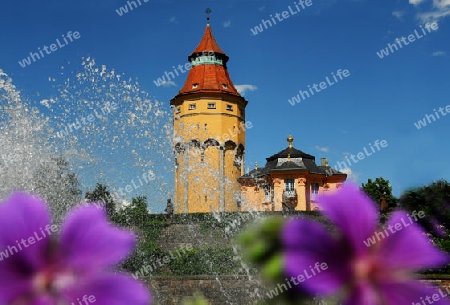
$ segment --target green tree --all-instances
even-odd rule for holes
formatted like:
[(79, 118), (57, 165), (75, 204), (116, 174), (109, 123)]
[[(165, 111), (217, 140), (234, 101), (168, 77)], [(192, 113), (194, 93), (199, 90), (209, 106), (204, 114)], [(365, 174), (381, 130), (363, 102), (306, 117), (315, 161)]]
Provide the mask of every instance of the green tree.
[(425, 213), (425, 217), (417, 221), (425, 228), (425, 230), (437, 237), (442, 235), (446, 229), (450, 228), (450, 183), (442, 179), (425, 186), (410, 189), (403, 193), (400, 199), (400, 206), (404, 209), (410, 212), (416, 211), (417, 212), (422, 211)]
[[(151, 219), (148, 208), (147, 199), (145, 196), (139, 196), (131, 199), (132, 201), (130, 205), (118, 211), (114, 219), (116, 223), (122, 226), (127, 227), (132, 230), (137, 234), (138, 242), (137, 246), (131, 257), (123, 263), (122, 268), (129, 272), (135, 273), (151, 262), (154, 262), (158, 259), (162, 258), (165, 254), (157, 243), (161, 230), (167, 225), (165, 220)], [(146, 274), (143, 276), (147, 276), (150, 274)]]
[(61, 156), (57, 157), (53, 157), (49, 160), (47, 162), (38, 164), (34, 173), (35, 181), (35, 188), (34, 192), (42, 196), (47, 202), (49, 206), (56, 223), (59, 223), (67, 212), (81, 201), (81, 195), (80, 184), (76, 173), (72, 172), (69, 162), (64, 157)]
[(110, 220), (112, 219), (116, 211), (116, 203), (115, 203), (113, 198), (106, 185), (103, 185), (99, 183), (98, 182), (95, 188), (92, 192), (86, 192), (85, 197), (89, 202), (101, 202), (104, 207)]
[(142, 229), (146, 226), (145, 225), (149, 218), (149, 213), (147, 200), (146, 196), (139, 196), (134, 198), (133, 196), (132, 201), (130, 206), (126, 207), (126, 212), (127, 218), (129, 225)]
[(389, 182), (389, 180), (385, 180), (384, 178), (380, 177), (373, 181), (369, 178), (366, 184), (363, 183), (361, 187), (364, 192), (375, 202), (379, 204), (382, 197), (384, 197), (389, 207), (395, 207), (397, 202), (396, 198), (392, 194), (392, 187)]

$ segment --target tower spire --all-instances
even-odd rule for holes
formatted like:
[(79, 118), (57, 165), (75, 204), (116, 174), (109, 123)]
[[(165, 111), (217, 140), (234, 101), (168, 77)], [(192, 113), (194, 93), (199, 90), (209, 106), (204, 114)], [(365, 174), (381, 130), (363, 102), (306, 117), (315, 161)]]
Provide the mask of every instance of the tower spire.
[(207, 8), (205, 12), (207, 15), (207, 24), (209, 27), (210, 23), (210, 18), (209, 16), (212, 11), (210, 8)]
[[(234, 86), (227, 69), (227, 63), (229, 58), (217, 43), (212, 33), (212, 27), (207, 23), (202, 39), (193, 52), (187, 57), (191, 67), (186, 81), (182, 88), (174, 99), (177, 99), (183, 95), (196, 93), (223, 94), (232, 95), (240, 98), (241, 96)], [(206, 9), (206, 13), (211, 13), (210, 9)]]

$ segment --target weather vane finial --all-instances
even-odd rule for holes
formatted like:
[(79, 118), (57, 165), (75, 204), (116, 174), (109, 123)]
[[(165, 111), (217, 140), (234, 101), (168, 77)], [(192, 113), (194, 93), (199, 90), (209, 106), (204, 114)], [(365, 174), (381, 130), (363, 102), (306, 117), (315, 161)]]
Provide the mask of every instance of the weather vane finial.
[(207, 8), (205, 12), (207, 15), (207, 19), (209, 25), (210, 16), (209, 18), (209, 16), (212, 11), (210, 8)]

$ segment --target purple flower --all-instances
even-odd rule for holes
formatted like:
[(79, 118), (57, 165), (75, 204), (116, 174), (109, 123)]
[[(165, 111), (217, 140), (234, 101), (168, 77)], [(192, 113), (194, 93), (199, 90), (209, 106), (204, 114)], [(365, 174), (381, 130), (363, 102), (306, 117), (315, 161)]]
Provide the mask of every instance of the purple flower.
[[(326, 227), (312, 220), (296, 219), (289, 221), (282, 230), (282, 238), (284, 253), (285, 272), (290, 278), (295, 277), (299, 285), (294, 287), (306, 289), (309, 293), (325, 296), (336, 294), (345, 300), (344, 305), (385, 305), (420, 304), (428, 298), (435, 304), (450, 304), (443, 293), (417, 280), (413, 273), (421, 269), (435, 267), (448, 261), (448, 257), (433, 246), (424, 235), (412, 216), (400, 211), (393, 212), (384, 228), (378, 228), (378, 214), (374, 205), (367, 196), (354, 185), (346, 184), (342, 189), (331, 195), (319, 196), (318, 200), (326, 217), (337, 227), (334, 233), (328, 231)], [(440, 300), (430, 299), (437, 293)]]
[(0, 304), (21, 305), (70, 305), (74, 304), (117, 305), (121, 304), (148, 305), (151, 297), (144, 285), (128, 276), (114, 272), (108, 269), (126, 257), (135, 244), (135, 238), (132, 233), (120, 229), (109, 224), (104, 210), (92, 206), (76, 208), (67, 217), (59, 231), (57, 225), (52, 225), (48, 210), (44, 202), (38, 198), (22, 193), (15, 193), (5, 202), (0, 204)]

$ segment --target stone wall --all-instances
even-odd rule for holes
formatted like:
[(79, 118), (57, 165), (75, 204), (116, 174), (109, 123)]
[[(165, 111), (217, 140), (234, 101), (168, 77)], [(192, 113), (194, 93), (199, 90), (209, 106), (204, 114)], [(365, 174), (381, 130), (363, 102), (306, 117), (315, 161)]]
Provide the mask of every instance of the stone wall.
[(190, 244), (195, 248), (223, 248), (232, 246), (233, 237), (239, 234), (245, 227), (244, 223), (251, 223), (256, 219), (277, 216), (285, 216), (289, 215), (295, 217), (307, 218), (315, 220), (327, 225), (329, 224), (324, 218), (317, 213), (295, 211), (288, 214), (280, 212), (264, 212), (252, 213), (248, 212), (234, 213), (223, 213), (228, 214), (228, 218), (224, 217), (214, 225), (214, 222), (209, 221), (216, 218), (211, 214), (190, 214), (183, 217), (183, 215), (177, 215), (171, 224), (163, 229), (158, 239), (158, 243), (164, 250), (169, 251), (179, 248), (183, 248), (186, 244)]
[[(195, 292), (201, 292), (211, 305), (228, 304), (243, 305), (256, 304), (263, 299), (268, 299), (266, 292), (269, 290), (257, 279), (250, 279), (247, 277), (236, 277), (192, 276), (191, 277), (175, 278), (162, 277), (149, 279), (147, 283), (154, 295), (155, 305), (165, 305), (182, 304), (182, 300), (189, 296), (193, 296)], [(450, 277), (435, 277), (422, 280), (433, 285), (441, 287), (441, 295), (446, 297), (450, 296)], [(328, 303), (316, 301), (309, 304), (313, 305), (326, 304)], [(335, 302), (329, 303), (335, 305)]]
[(195, 248), (217, 247), (221, 248), (230, 246), (228, 239), (225, 236), (218, 228), (211, 228), (211, 230), (206, 231), (201, 228), (200, 224), (196, 223), (190, 224), (185, 224), (175, 223), (163, 229), (158, 240), (158, 244), (166, 251), (171, 251), (186, 247), (186, 245), (190, 245)]
[[(258, 300), (267, 298), (266, 292), (269, 290), (257, 279), (246, 276), (203, 275), (205, 276), (166, 277), (150, 277), (146, 281), (155, 299), (155, 304), (160, 305), (182, 304), (182, 299), (193, 295), (198, 291), (202, 293), (210, 304), (235, 304), (239, 305), (256, 304)], [(162, 230), (157, 243), (166, 251), (171, 251), (184, 248), (189, 245), (195, 248), (221, 248), (232, 247), (232, 240), (225, 232), (225, 227), (207, 227), (199, 221), (176, 221)], [(444, 294), (450, 295), (450, 277), (438, 276), (429, 276), (422, 279), (431, 284), (442, 287), (441, 289)], [(317, 302), (315, 304), (325, 304)]]
[(182, 304), (182, 300), (187, 297), (192, 296), (198, 291), (201, 292), (211, 305), (236, 304), (236, 305), (253, 304), (259, 299), (255, 289), (263, 289), (262, 285), (256, 280), (251, 280), (247, 277), (230, 277), (200, 276), (190, 276), (192, 277), (174, 278), (166, 278), (162, 277), (149, 279), (147, 282), (154, 296), (157, 305), (163, 305)]
[[(155, 304), (162, 305), (181, 304), (182, 299), (188, 297), (193, 296), (195, 292), (201, 292), (210, 304), (255, 304), (257, 300), (261, 298), (258, 294), (259, 291), (263, 291), (264, 288), (258, 279), (251, 279), (247, 276), (202, 275), (204, 276), (165, 277), (151, 277), (146, 281), (155, 297)], [(175, 219), (173, 223), (162, 230), (157, 243), (166, 251), (171, 251), (184, 248), (188, 245), (194, 248), (227, 248), (233, 246), (233, 237), (225, 233), (227, 226), (213, 226), (209, 227), (194, 218), (186, 221), (180, 221)], [(236, 222), (235, 231), (240, 231), (240, 227)], [(252, 218), (252, 215), (246, 215), (242, 217), (248, 219)]]

